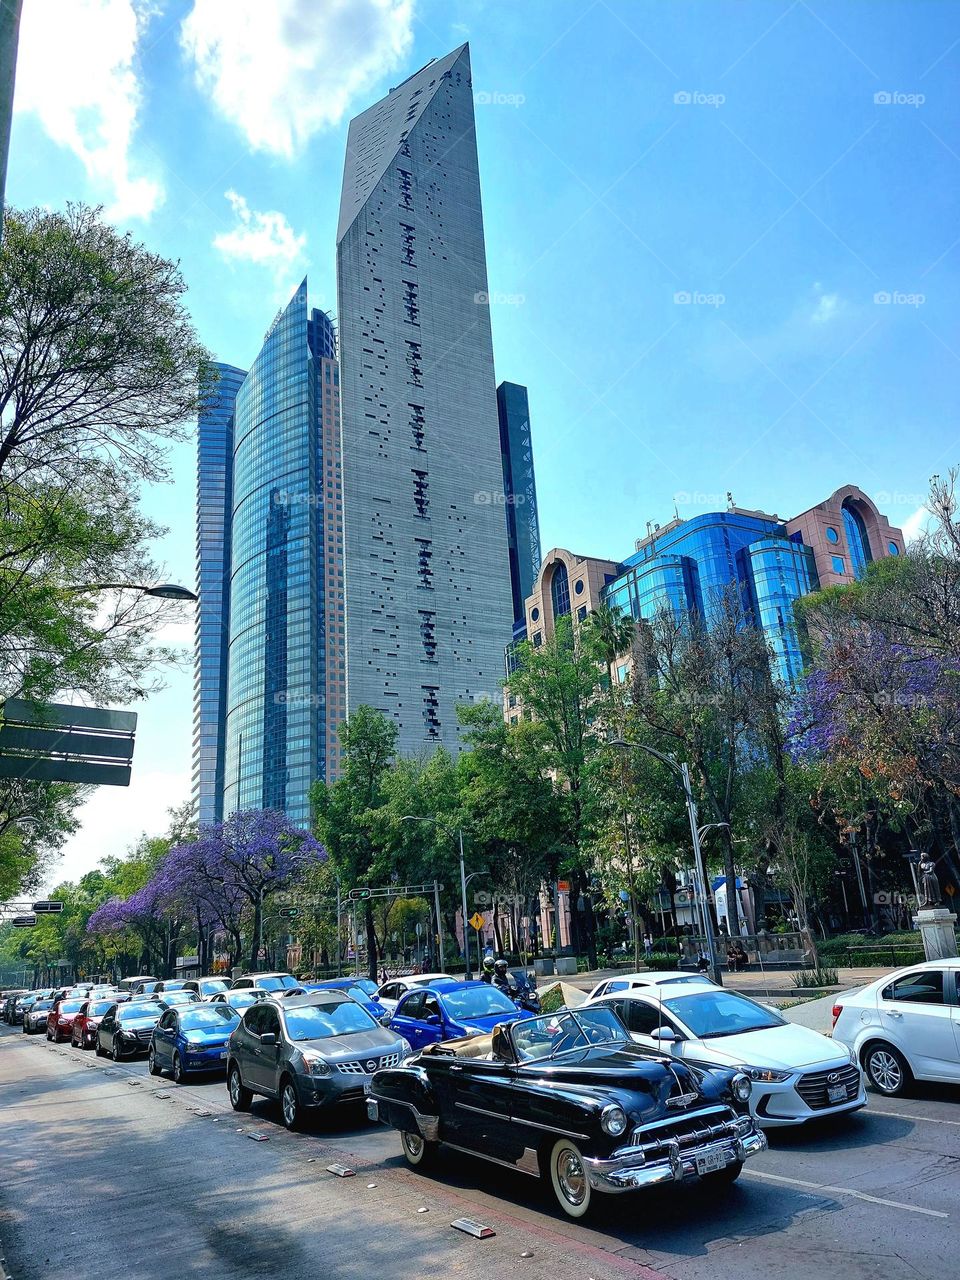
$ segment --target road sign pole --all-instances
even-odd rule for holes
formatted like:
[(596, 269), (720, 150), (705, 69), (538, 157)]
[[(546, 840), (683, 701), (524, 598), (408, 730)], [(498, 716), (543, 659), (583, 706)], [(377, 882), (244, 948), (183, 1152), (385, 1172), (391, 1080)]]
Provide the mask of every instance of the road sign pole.
[(439, 971), (443, 971), (444, 961), (444, 954), (441, 913), (440, 908), (439, 887), (438, 883), (435, 879), (433, 883), (437, 923), (437, 940), (439, 951)]
[[(467, 924), (467, 900), (462, 827), (458, 830), (459, 844), (459, 865), (461, 884), (461, 898), (462, 924), (465, 959), (465, 977), (468, 981), (472, 979), (470, 956), (469, 936)], [(478, 951), (478, 970), (479, 968), (479, 949)]]

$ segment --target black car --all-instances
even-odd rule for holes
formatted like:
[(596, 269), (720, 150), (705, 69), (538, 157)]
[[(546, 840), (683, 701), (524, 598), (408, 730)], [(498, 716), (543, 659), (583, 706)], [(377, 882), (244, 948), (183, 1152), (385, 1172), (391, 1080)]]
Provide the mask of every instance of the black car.
[(573, 1219), (588, 1213), (594, 1193), (621, 1193), (700, 1176), (718, 1185), (734, 1182), (746, 1158), (765, 1150), (766, 1140), (749, 1113), (750, 1081), (741, 1071), (700, 1069), (639, 1048), (612, 1011), (586, 1008), (500, 1024), (491, 1034), (431, 1044), (399, 1067), (375, 1073), (368, 1096), (368, 1115), (398, 1128), (405, 1157), (412, 1166), (424, 1166), (442, 1144), (540, 1177), (550, 1183), (559, 1206)]
[(140, 1001), (114, 1005), (104, 1014), (98, 1026), (95, 1047), (98, 1056), (108, 1054), (116, 1061), (148, 1052), (154, 1029), (164, 1011), (158, 1001)]

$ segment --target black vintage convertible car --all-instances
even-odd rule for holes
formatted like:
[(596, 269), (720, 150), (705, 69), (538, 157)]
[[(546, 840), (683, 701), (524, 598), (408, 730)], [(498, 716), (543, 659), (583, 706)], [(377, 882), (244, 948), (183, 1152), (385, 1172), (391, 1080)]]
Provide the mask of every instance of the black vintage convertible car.
[(742, 1072), (700, 1069), (635, 1046), (620, 1020), (606, 1008), (582, 1008), (501, 1024), (490, 1034), (431, 1044), (398, 1068), (378, 1071), (372, 1078), (367, 1101), (369, 1116), (398, 1128), (407, 1162), (424, 1168), (441, 1144), (548, 1180), (562, 1210), (574, 1219), (588, 1213), (594, 1193), (620, 1193), (673, 1182), (695, 1175), (723, 1184), (737, 1179), (745, 1159), (764, 1150), (767, 1142), (749, 1114), (750, 1081)]

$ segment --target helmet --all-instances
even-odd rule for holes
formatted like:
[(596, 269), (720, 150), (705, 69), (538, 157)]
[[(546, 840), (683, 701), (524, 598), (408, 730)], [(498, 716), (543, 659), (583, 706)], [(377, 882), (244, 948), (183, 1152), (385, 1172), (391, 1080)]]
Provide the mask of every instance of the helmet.
[(492, 956), (485, 956), (483, 960), (483, 968), (485, 972), (492, 972), (494, 969), (494, 962)]
[(494, 964), (494, 969), (497, 974), (501, 976), (506, 975), (508, 968), (507, 961), (501, 957), (496, 960)]

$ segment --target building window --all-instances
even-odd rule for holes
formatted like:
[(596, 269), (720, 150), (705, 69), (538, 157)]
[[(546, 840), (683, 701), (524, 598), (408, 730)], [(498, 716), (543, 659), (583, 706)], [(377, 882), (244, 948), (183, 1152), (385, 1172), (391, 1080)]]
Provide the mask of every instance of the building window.
[(540, 647), (542, 644), (542, 632), (539, 631), (533, 634), (532, 641), (534, 647)]
[(872, 561), (872, 556), (865, 524), (859, 512), (852, 506), (845, 504), (842, 509), (845, 532), (854, 576), (858, 579), (865, 573), (867, 564)]
[(554, 618), (570, 614), (570, 597), (568, 573), (565, 565), (561, 562), (556, 565), (553, 574), (551, 584), (551, 590)]
[(629, 669), (628, 664), (622, 664), (617, 666), (617, 673), (618, 683), (622, 684), (625, 683), (628, 676)]
[(575, 584), (575, 593), (578, 595), (582, 594), (584, 589), (584, 585), (583, 580), (577, 580)]
[(831, 559), (833, 572), (840, 574), (846, 574), (846, 569), (845, 562), (843, 556), (833, 556)]
[(837, 529), (832, 526), (826, 526), (826, 537), (829, 542), (836, 545), (839, 541), (839, 534)]
[(899, 547), (895, 542), (890, 542), (888, 545), (888, 551), (891, 556), (897, 556), (901, 553)]
[(583, 622), (587, 616), (587, 606), (583, 605), (578, 608), (576, 616), (579, 622)]
[(531, 610), (531, 620), (535, 622), (539, 620), (540, 616), (540, 611), (538, 607), (533, 607)]

